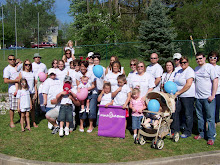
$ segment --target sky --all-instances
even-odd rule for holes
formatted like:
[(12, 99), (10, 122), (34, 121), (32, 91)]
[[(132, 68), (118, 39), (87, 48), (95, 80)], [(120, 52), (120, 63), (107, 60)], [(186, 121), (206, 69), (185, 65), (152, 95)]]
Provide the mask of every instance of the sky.
[(56, 0), (55, 3), (55, 12), (57, 19), (61, 21), (63, 23), (64, 23), (67, 22), (65, 23), (73, 22), (73, 17), (70, 17), (68, 14), (70, 2), (67, 0)]

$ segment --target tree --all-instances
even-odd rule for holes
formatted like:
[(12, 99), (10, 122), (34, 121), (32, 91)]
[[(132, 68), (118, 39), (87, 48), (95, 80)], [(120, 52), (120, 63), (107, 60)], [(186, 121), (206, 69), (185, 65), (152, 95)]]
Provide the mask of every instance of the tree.
[[(37, 41), (38, 31), (38, 11), (39, 13), (40, 20), (39, 25), (40, 29), (39, 30), (40, 36), (40, 40), (42, 40), (44, 36), (47, 32), (48, 28), (52, 26), (57, 26), (56, 17), (53, 10), (54, 2), (56, 1), (52, 0), (31, 0), (33, 1), (25, 0), (6, 0), (6, 4), (4, 6), (3, 4), (4, 12), (4, 22), (6, 26), (10, 26), (12, 30), (11, 33), (15, 34), (14, 30), (15, 24), (15, 7), (16, 5), (16, 10), (17, 20), (16, 18), (17, 26), (17, 36), (18, 42), (23, 43), (26, 47), (30, 46), (31, 41)], [(15, 39), (9, 42), (11, 42), (12, 43), (10, 44), (15, 43)]]
[(172, 22), (168, 15), (169, 10), (167, 9), (165, 5), (162, 4), (161, 0), (153, 0), (152, 3), (148, 9), (146, 9), (147, 20), (143, 20), (139, 29), (139, 40), (143, 42), (142, 43), (139, 47), (143, 53), (143, 55), (147, 58), (149, 57), (151, 53), (156, 53), (161, 57), (165, 58), (170, 57), (172, 50), (173, 52), (174, 46), (172, 42), (175, 38), (176, 37), (176, 33), (174, 32), (174, 28), (170, 27)]

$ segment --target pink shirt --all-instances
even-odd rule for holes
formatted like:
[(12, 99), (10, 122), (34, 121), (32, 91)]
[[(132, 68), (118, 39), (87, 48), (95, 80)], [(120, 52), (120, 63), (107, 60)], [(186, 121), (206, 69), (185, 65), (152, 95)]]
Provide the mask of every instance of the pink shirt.
[[(133, 99), (131, 99), (131, 103), (133, 108), (136, 110), (138, 110), (143, 109), (144, 105), (145, 104), (143, 100), (140, 99), (142, 98), (139, 98), (135, 100)], [(135, 112), (132, 111), (132, 116), (143, 116), (143, 113)]]

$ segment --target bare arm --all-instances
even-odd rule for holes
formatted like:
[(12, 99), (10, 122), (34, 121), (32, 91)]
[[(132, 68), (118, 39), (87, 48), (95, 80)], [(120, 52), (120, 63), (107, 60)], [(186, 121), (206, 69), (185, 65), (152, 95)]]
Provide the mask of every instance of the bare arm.
[(125, 104), (124, 103), (123, 108), (124, 110), (127, 106), (131, 98), (131, 93), (130, 91), (127, 95), (127, 98)]
[(121, 91), (122, 87), (119, 87), (116, 91), (112, 93), (112, 98), (113, 98)]
[(19, 83), (19, 79), (11, 80), (7, 78), (4, 78), (4, 83), (8, 83), (6, 84), (11, 83)]
[(43, 93), (43, 98), (44, 102), (43, 105), (46, 106), (47, 104), (47, 94)]
[(175, 96), (177, 96), (185, 92), (191, 87), (193, 80), (193, 78), (190, 78), (186, 80), (186, 84), (185, 85), (180, 91), (176, 92)]
[(102, 91), (99, 95), (97, 101), (100, 102), (101, 102), (102, 96), (103, 98), (104, 90), (102, 90)]
[(158, 86), (159, 82), (160, 84), (161, 78), (162, 77), (159, 77), (155, 79), (155, 86)]
[(215, 97), (218, 86), (218, 78), (215, 78), (212, 83), (212, 95), (208, 97), (208, 101), (211, 102)]
[(72, 95), (70, 95), (70, 98), (75, 106), (80, 106), (80, 101), (76, 99), (77, 98)]

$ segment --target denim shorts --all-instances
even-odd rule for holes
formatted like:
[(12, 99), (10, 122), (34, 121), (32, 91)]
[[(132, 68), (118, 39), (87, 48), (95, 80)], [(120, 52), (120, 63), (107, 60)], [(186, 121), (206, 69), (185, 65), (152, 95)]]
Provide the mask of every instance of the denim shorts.
[(72, 109), (73, 111), (72, 105), (61, 105), (58, 118), (58, 121), (69, 122), (73, 122), (73, 116)]
[(133, 130), (138, 129), (140, 129), (141, 123), (143, 116), (132, 116), (132, 128)]

